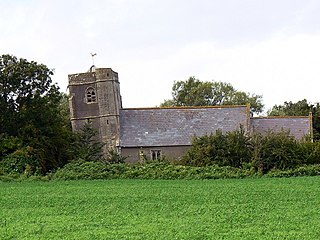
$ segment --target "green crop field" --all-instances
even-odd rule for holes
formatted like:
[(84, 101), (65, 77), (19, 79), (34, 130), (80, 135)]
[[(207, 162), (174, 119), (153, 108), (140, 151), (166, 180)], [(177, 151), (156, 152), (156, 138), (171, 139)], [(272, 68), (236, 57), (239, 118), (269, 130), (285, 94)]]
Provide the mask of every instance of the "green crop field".
[(0, 182), (0, 239), (178, 239), (320, 239), (320, 177), (302, 177), (281, 179), (269, 178), (217, 180), (114, 180), (96, 181)]

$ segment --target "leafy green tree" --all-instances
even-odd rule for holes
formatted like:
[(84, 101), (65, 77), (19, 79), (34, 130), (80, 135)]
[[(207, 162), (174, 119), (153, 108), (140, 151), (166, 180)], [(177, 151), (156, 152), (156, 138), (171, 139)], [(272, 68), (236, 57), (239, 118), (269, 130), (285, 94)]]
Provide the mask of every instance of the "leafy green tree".
[(285, 101), (283, 105), (277, 105), (273, 106), (271, 110), (268, 113), (269, 116), (308, 116), (310, 112), (312, 112), (313, 105), (308, 103), (306, 99), (305, 99), (295, 102), (294, 104), (292, 101), (288, 102)]
[[(52, 83), (52, 79), (53, 71), (45, 65), (37, 63), (33, 61), (30, 62), (22, 58), (19, 59), (10, 55), (2, 55), (0, 58), (0, 109), (3, 111), (0, 115), (0, 135), (9, 137), (13, 139), (18, 138), (21, 142), (21, 147), (31, 149), (28, 153), (36, 162), (42, 173), (52, 170), (65, 164), (68, 160), (67, 148), (70, 144), (71, 134), (70, 122), (66, 122), (66, 116), (61, 110), (63, 95), (59, 90), (57, 85)], [(20, 149), (11, 149), (13, 151)]]
[(273, 106), (271, 110), (268, 113), (269, 116), (308, 116), (311, 112), (313, 119), (312, 117), (313, 127), (313, 132), (314, 140), (320, 140), (320, 103), (313, 103), (315, 104), (310, 103), (305, 99), (299, 101), (295, 102), (290, 101), (286, 103), (285, 101), (283, 105), (277, 105)]
[(194, 77), (190, 77), (187, 81), (175, 81), (172, 90), (172, 99), (166, 100), (161, 104), (162, 107), (177, 106), (204, 106), (227, 105), (241, 105), (245, 104), (250, 103), (251, 105), (252, 112), (257, 113), (261, 113), (263, 109), (262, 96), (243, 92), (237, 90), (230, 84), (222, 82), (203, 82), (199, 80)]

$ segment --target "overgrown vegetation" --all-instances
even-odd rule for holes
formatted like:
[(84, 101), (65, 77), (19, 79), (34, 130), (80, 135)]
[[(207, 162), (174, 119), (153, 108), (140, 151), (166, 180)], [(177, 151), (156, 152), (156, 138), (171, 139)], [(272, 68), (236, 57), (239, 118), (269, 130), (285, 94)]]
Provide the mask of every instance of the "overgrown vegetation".
[(232, 178), (242, 178), (255, 175), (254, 173), (247, 170), (237, 168), (229, 167), (210, 166), (206, 167), (196, 167), (179, 165), (175, 165), (168, 162), (156, 162), (144, 164), (138, 164), (134, 165), (126, 164), (106, 164), (99, 162), (90, 162), (78, 161), (80, 162), (69, 163), (63, 168), (59, 170), (54, 174), (52, 174), (51, 179), (71, 180), (84, 179), (209, 179)]
[[(96, 139), (96, 135), (91, 123), (84, 125), (83, 130), (76, 134), (72, 150), (74, 158), (71, 162), (54, 172), (47, 174), (46, 179), (74, 180), (79, 179), (202, 179), (236, 178), (253, 177), (260, 176), (283, 177), (308, 175), (309, 176), (320, 175), (320, 142), (297, 141), (287, 132), (248, 135), (241, 127), (238, 131), (223, 133), (219, 130), (214, 134), (194, 138), (192, 146), (180, 162), (170, 162), (165, 159), (159, 162), (150, 161), (133, 165), (124, 163), (125, 158), (120, 155), (116, 150), (110, 149), (107, 159), (101, 158), (103, 145)], [(40, 172), (39, 167), (35, 169), (36, 159), (32, 157), (32, 148), (26, 147), (9, 154), (0, 164), (0, 174), (10, 174), (0, 178), (4, 181), (17, 178), (22, 179)], [(10, 138), (9, 142), (4, 141), (3, 145), (9, 149), (21, 143), (16, 138)]]
[(194, 138), (192, 146), (182, 160), (182, 164), (194, 166), (208, 166), (213, 165), (226, 166), (230, 166), (243, 169), (252, 168), (255, 172), (259, 172), (264, 174), (272, 170), (283, 170), (294, 169), (301, 166), (312, 164), (320, 164), (320, 142), (313, 143), (309, 141), (298, 141), (288, 132), (283, 131), (276, 133), (271, 131), (265, 134), (256, 133), (251, 136), (241, 129), (240, 130), (224, 134), (219, 130), (214, 134)]
[(238, 168), (241, 167), (250, 161), (252, 153), (252, 143), (250, 137), (246, 134), (242, 128), (240, 130), (223, 134), (221, 130), (217, 130), (215, 134), (212, 134), (200, 137), (194, 137), (191, 148), (184, 157), (182, 163), (183, 165), (200, 166), (206, 166), (215, 164), (221, 166), (229, 166)]
[(313, 176), (320, 175), (320, 164), (314, 165), (304, 165), (296, 168), (285, 170), (272, 169), (272, 170), (265, 174), (249, 169), (236, 168), (228, 166), (222, 166), (215, 165), (199, 167), (191, 166), (176, 165), (166, 162), (157, 162), (145, 164), (130, 165), (128, 164), (106, 164), (99, 162), (85, 162), (81, 161), (67, 164), (64, 168), (60, 169), (56, 173), (49, 175), (49, 179), (64, 180), (95, 179), (208, 179), (245, 178), (260, 177), (264, 176), (269, 177), (286, 177), (309, 176)]
[[(106, 144), (101, 142), (98, 138), (98, 131), (94, 128), (93, 123), (89, 121), (83, 125), (79, 132), (75, 133), (74, 136), (75, 136), (70, 148), (70, 155), (73, 157), (72, 161), (97, 162), (101, 162), (109, 164), (120, 163), (124, 163), (126, 157), (121, 156), (121, 154), (115, 149), (109, 148), (111, 149), (106, 149)], [(108, 154), (103, 154), (105, 150)]]

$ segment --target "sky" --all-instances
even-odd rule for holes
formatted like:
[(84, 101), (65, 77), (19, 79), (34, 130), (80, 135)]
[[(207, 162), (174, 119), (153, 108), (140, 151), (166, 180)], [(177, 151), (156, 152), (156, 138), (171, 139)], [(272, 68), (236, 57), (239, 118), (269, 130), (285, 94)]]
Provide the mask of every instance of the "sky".
[(94, 60), (95, 67), (109, 67), (118, 72), (123, 103), (123, 107), (150, 107), (159, 106), (165, 99), (171, 99), (171, 91), (174, 81), (187, 80), (191, 75), (203, 81), (220, 81), (232, 84), (237, 90), (262, 95), (266, 113), (274, 105), (282, 104), (286, 101), (296, 101), (306, 99), (311, 103), (320, 102), (320, 13), (320, 0), (135, 0), (0, 0), (0, 54), (7, 54), (44, 64), (55, 71), (53, 81), (58, 83), (62, 91), (67, 92), (68, 74), (86, 72), (93, 63), (91, 53), (97, 54)]

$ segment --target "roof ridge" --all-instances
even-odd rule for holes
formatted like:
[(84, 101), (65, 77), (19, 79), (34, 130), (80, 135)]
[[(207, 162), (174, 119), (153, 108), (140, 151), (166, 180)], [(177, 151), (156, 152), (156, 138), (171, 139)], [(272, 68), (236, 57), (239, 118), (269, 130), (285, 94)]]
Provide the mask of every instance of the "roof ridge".
[(217, 105), (213, 106), (182, 106), (164, 107), (150, 107), (132, 108), (123, 108), (120, 110), (155, 110), (172, 109), (198, 109), (223, 108), (238, 108), (247, 107), (247, 105)]
[(277, 119), (286, 118), (310, 118), (310, 116), (258, 116), (256, 117), (251, 117), (251, 119), (268, 119), (279, 118)]

